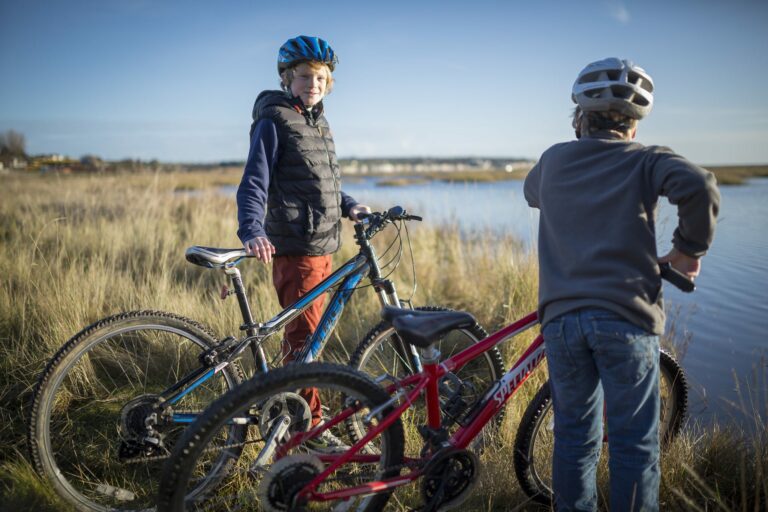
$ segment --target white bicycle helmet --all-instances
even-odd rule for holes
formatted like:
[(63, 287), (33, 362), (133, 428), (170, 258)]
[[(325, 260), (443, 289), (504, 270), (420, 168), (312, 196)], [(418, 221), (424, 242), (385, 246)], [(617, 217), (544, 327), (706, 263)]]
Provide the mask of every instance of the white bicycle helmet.
[(635, 65), (632, 61), (615, 58), (607, 58), (587, 65), (579, 74), (572, 88), (572, 100), (579, 105), (584, 112), (616, 111), (635, 119), (642, 119), (650, 113), (653, 105), (653, 81), (643, 68)]

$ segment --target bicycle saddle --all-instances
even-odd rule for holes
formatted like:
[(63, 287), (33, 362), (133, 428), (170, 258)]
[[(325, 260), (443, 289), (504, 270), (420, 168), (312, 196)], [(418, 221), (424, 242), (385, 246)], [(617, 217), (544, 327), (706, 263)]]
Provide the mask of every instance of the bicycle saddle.
[(237, 249), (232, 249), (216, 248), (197, 246), (192, 246), (186, 250), (185, 255), (186, 260), (197, 265), (209, 268), (220, 268), (235, 260), (246, 257), (246, 253), (243, 248)]
[(426, 348), (447, 332), (455, 328), (469, 328), (477, 322), (470, 313), (459, 311), (419, 311), (386, 306), (382, 311), (382, 318), (392, 324), (395, 329), (404, 341), (421, 348)]

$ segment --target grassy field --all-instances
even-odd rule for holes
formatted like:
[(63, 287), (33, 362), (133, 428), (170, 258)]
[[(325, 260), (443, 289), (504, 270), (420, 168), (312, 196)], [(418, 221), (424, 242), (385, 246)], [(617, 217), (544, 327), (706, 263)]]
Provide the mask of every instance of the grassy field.
[[(37, 376), (53, 353), (80, 329), (98, 319), (121, 311), (151, 308), (174, 312), (201, 321), (221, 337), (235, 335), (241, 322), (235, 300), (222, 301), (217, 297), (225, 276), (186, 263), (183, 250), (192, 245), (236, 247), (236, 208), (232, 199), (218, 194), (215, 187), (238, 182), (238, 170), (225, 170), (215, 173), (150, 174), (114, 176), (0, 175), (0, 437), (0, 510), (68, 510), (47, 484), (36, 477), (27, 457), (25, 413)], [(412, 295), (412, 262), (419, 283), (412, 300), (417, 305), (439, 305), (471, 311), (488, 330), (496, 329), (536, 307), (536, 268), (534, 256), (523, 251), (518, 241), (483, 232), (464, 238), (455, 227), (413, 226), (413, 262), (407, 253), (393, 275), (402, 298)], [(691, 424), (663, 457), (662, 498), (664, 510), (765, 510), (768, 487), (768, 444), (762, 427), (753, 435), (718, 427), (704, 429)], [(530, 508), (511, 471), (511, 444), (526, 403), (546, 375), (539, 371), (534, 384), (509, 406), (496, 449), (484, 452), (481, 481), (464, 508), (468, 510), (524, 510)], [(350, 350), (378, 320), (378, 303), (370, 290), (357, 293), (342, 318), (329, 348)], [(280, 309), (273, 295), (269, 268), (248, 260), (241, 267), (256, 317), (267, 318)], [(391, 510), (405, 510), (417, 504), (418, 490), (401, 493)], [(356, 252), (347, 222), (344, 247), (334, 260), (338, 264)], [(512, 362), (523, 346), (504, 347), (505, 364)], [(755, 418), (756, 425), (764, 425), (764, 418)], [(377, 241), (386, 246), (386, 235)]]
[(758, 177), (764, 177), (768, 176), (768, 165), (747, 165), (743, 166), (706, 166), (704, 167), (715, 174), (720, 185), (737, 185), (744, 184), (749, 178)]

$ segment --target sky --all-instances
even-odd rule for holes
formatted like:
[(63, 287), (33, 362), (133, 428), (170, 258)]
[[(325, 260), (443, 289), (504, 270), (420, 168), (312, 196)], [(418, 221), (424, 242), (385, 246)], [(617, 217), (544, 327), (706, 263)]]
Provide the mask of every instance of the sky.
[(551, 144), (572, 139), (570, 90), (579, 71), (590, 62), (612, 56), (634, 60), (652, 76), (656, 86), (654, 111), (639, 126), (637, 140), (645, 144), (662, 144), (702, 165), (768, 163), (768, 0), (716, 0), (450, 1), (302, 1), (0, 0), (0, 132), (11, 130), (24, 134), (29, 154), (59, 153), (74, 157), (90, 154), (112, 160), (126, 158), (180, 162), (244, 161), (248, 154), (251, 107), (259, 91), (280, 88), (275, 64), (279, 47), (288, 39), (301, 34), (324, 37), (339, 55), (334, 91), (323, 101), (340, 158), (399, 157), (500, 157), (536, 159)]

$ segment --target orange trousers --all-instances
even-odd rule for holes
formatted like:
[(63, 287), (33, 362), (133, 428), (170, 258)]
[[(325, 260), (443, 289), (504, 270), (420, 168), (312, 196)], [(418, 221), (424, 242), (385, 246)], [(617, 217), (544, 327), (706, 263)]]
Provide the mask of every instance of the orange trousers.
[[(273, 282), (281, 307), (285, 308), (292, 304), (331, 274), (332, 268), (332, 256), (327, 254), (322, 256), (274, 256), (272, 269), (273, 275)], [(306, 340), (316, 329), (322, 316), (325, 294), (322, 294), (298, 317), (286, 326), (284, 335), (283, 354), (286, 363), (294, 360), (303, 347)], [(309, 404), (312, 414), (312, 426), (318, 425), (322, 418), (320, 397), (317, 388), (306, 388), (299, 393)]]

